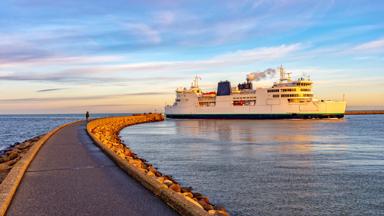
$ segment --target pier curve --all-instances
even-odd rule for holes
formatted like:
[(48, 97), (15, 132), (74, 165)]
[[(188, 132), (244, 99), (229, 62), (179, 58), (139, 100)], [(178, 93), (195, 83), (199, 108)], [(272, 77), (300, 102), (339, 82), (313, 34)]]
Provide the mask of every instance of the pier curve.
[(6, 214), (11, 215), (178, 215), (174, 211), (122, 170), (96, 146), (86, 132), (86, 122), (82, 121), (63, 127), (46, 141), (26, 171)]

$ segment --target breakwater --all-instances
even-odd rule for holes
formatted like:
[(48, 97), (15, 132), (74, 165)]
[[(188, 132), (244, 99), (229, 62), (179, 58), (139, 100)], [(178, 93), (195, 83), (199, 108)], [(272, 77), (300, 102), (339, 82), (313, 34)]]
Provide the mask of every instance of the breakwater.
[(20, 143), (15, 143), (9, 147), (1, 151), (0, 152), (0, 183), (4, 180), (7, 175), (12, 168), (26, 153), (43, 135), (40, 135), (24, 141)]
[(384, 114), (384, 110), (356, 110), (352, 111), (347, 111), (346, 110), (345, 115), (371, 115), (380, 114)]
[(119, 131), (128, 126), (148, 122), (161, 121), (165, 118), (160, 114), (148, 114), (144, 115), (138, 115), (123, 117), (116, 117), (97, 119), (88, 123), (87, 130), (90, 135), (95, 141), (117, 164), (138, 181), (182, 215), (229, 215), (223, 207), (218, 207), (211, 203), (207, 197), (199, 193), (192, 191), (192, 188), (182, 186), (170, 176), (160, 172), (152, 165), (137, 155), (128, 147), (123, 144), (119, 137)]

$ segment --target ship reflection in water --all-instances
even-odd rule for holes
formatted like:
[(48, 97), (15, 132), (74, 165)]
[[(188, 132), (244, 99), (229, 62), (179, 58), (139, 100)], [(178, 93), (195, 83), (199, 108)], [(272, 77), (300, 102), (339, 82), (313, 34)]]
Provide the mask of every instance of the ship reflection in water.
[(349, 116), (343, 120), (194, 120), (169, 120), (162, 122), (138, 125), (124, 129), (121, 134), (124, 141), (137, 153), (157, 166), (162, 172), (172, 175), (186, 186), (191, 186), (208, 196), (215, 203), (221, 203), (234, 215), (371, 215), (383, 213), (384, 193), (384, 135), (383, 116)]

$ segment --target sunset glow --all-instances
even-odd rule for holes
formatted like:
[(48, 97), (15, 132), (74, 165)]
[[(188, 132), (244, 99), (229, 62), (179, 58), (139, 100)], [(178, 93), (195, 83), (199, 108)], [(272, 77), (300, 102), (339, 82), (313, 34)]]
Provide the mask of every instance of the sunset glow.
[[(315, 82), (316, 97), (328, 99), (342, 99), (344, 93), (349, 109), (375, 109), (384, 108), (384, 1), (285, 1), (176, 1), (170, 0), (152, 1), (90, 1), (60, 0), (56, 1), (38, 0), (1, 0), (0, 8), (0, 114), (19, 113), (82, 113), (86, 110), (93, 112), (145, 112), (162, 111), (165, 104), (173, 103), (175, 88), (189, 85), (195, 75), (202, 76), (201, 86), (208, 90), (215, 88), (218, 81), (229, 80), (235, 83), (244, 81), (247, 73), (283, 65), (295, 75), (309, 74)], [(275, 78), (254, 83), (261, 86), (271, 85)]]

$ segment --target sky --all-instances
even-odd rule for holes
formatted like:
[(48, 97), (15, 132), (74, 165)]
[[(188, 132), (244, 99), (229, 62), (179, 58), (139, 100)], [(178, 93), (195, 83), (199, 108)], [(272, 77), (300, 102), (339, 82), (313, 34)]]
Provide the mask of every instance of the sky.
[[(384, 1), (334, 0), (313, 1), (309, 0), (227, 0), (194, 0), (188, 1), (166, 0), (149, 1), (111, 0), (0, 0), (0, 114), (58, 113), (109, 112), (145, 112), (162, 111), (165, 104), (172, 104), (175, 97), (175, 89), (184, 86), (188, 87), (195, 75), (201, 76), (200, 86), (208, 91), (214, 89), (220, 80), (229, 80), (234, 84), (244, 81), (248, 72), (261, 71), (282, 65), (296, 77), (307, 73), (314, 82), (315, 97), (326, 99), (347, 99), (348, 109), (384, 109)], [(276, 77), (255, 83), (259, 87), (269, 87)]]

